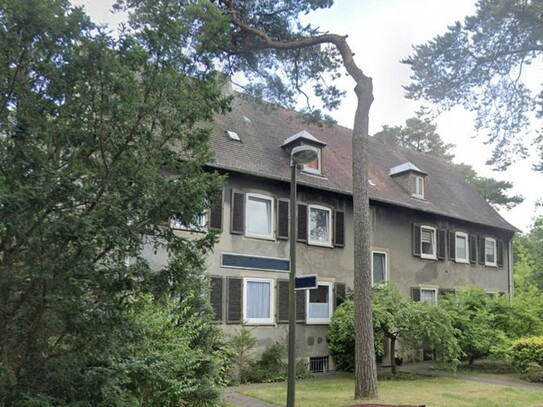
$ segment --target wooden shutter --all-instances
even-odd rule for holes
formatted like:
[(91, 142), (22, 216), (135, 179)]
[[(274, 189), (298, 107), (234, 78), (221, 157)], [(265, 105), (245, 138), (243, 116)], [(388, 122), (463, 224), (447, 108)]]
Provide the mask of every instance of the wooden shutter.
[(306, 321), (306, 290), (297, 290), (296, 293), (296, 322), (299, 323), (305, 323)]
[(415, 301), (420, 301), (421, 297), (420, 292), (420, 288), (416, 287), (411, 287), (411, 298)]
[(497, 256), (497, 263), (498, 267), (503, 267), (504, 261), (504, 242), (501, 240), (497, 240), (496, 244)]
[(245, 194), (232, 190), (231, 209), (231, 234), (244, 234), (245, 218)]
[(242, 279), (232, 277), (228, 277), (226, 281), (227, 281), (227, 318), (226, 322), (230, 324), (237, 323), (235, 324), (241, 323), (242, 319)]
[(289, 319), (289, 309), (288, 305), (289, 289), (289, 280), (277, 280), (278, 293), (277, 296), (277, 323), (288, 323)]
[(420, 247), (421, 249), (421, 234), (420, 225), (413, 223), (412, 226), (412, 231), (413, 239), (412, 237), (413, 249), (413, 255), (416, 256), (420, 256), (421, 252)]
[(438, 296), (443, 296), (449, 294), (453, 294), (455, 293), (455, 289), (451, 288), (439, 288), (438, 291)]
[(437, 243), (438, 248), (437, 255), (438, 259), (443, 260), (447, 259), (446, 258), (446, 234), (447, 236), (446, 230), (442, 229), (438, 230)]
[(222, 230), (222, 211), (223, 207), (222, 204), (223, 200), (222, 189), (215, 198), (209, 211), (209, 228), (216, 230)]
[(289, 235), (289, 200), (280, 199), (278, 200), (277, 219), (277, 239), (281, 239), (284, 240), (288, 239)]
[(346, 284), (342, 283), (336, 283), (335, 288), (335, 302), (336, 308), (344, 302), (346, 298)]
[(475, 264), (477, 261), (477, 237), (473, 235), (469, 235), (469, 247), (470, 253), (469, 251), (470, 257), (470, 263)]
[(334, 221), (334, 246), (340, 247), (344, 247), (345, 243), (345, 238), (344, 215), (344, 211), (335, 211)]
[(210, 302), (213, 312), (212, 321), (217, 322), (223, 322), (223, 283), (224, 279), (221, 277), (211, 277), (210, 284)]
[(297, 218), (297, 241), (306, 242), (307, 240), (308, 225), (307, 224), (307, 205), (303, 204), (297, 204), (298, 211)]
[(479, 236), (479, 257), (479, 264), (485, 265), (485, 240), (484, 236)]
[(450, 229), (448, 235), (449, 243), (448, 241), (449, 260), (453, 260), (453, 262), (456, 258), (456, 238), (455, 231), (451, 230)]

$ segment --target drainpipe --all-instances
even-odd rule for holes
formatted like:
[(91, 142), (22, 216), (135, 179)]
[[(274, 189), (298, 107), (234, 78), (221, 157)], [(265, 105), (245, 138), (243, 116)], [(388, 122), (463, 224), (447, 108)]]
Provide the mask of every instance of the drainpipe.
[(512, 241), (512, 237), (509, 241), (508, 246), (509, 251), (508, 262), (508, 282), (509, 296), (511, 302), (513, 300), (514, 292), (513, 268), (513, 248)]

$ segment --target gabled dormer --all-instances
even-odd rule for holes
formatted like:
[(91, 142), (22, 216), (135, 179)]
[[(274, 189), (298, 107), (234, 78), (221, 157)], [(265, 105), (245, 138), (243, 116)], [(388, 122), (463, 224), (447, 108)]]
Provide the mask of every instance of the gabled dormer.
[(302, 171), (312, 174), (321, 175), (323, 166), (322, 159), (322, 150), (326, 145), (326, 143), (319, 140), (315, 137), (305, 130), (303, 130), (285, 139), (281, 146), (289, 155), (293, 148), (302, 145), (308, 145), (317, 148), (318, 152), (318, 158), (314, 161), (302, 166)]
[(427, 173), (420, 169), (411, 162), (408, 162), (389, 169), (389, 175), (409, 194), (414, 198), (422, 200), (427, 199), (425, 194)]

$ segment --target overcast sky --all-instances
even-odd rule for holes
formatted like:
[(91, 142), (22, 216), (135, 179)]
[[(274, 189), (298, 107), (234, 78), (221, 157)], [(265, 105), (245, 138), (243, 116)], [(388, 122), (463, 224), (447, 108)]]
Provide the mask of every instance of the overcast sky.
[[(373, 78), (374, 94), (375, 99), (370, 112), (370, 134), (376, 133), (385, 125), (403, 125), (406, 119), (413, 116), (420, 107), (419, 103), (405, 99), (402, 86), (409, 83), (410, 68), (398, 62), (409, 55), (413, 44), (421, 44), (446, 31), (447, 26), (475, 12), (475, 0), (337, 0), (332, 8), (307, 15), (306, 20), (326, 31), (349, 36), (348, 42), (355, 53), (355, 60), (364, 73)], [(472, 165), (480, 175), (514, 182), (513, 193), (525, 195), (526, 201), (512, 210), (500, 212), (503, 217), (524, 232), (530, 228), (535, 214), (535, 201), (543, 197), (543, 175), (531, 171), (531, 160), (525, 160), (514, 165), (504, 172), (493, 172), (485, 163), (490, 157), (491, 149), (484, 144), (484, 135), (477, 135), (473, 127), (473, 115), (458, 107), (437, 117), (438, 132), (446, 142), (455, 144), (456, 161)], [(347, 93), (340, 109), (330, 114), (341, 124), (352, 129), (356, 100), (352, 90), (354, 83), (348, 76), (339, 83)], [(112, 0), (76, 0), (74, 4), (83, 4), (94, 22), (118, 22), (122, 17), (110, 15)], [(537, 77), (535, 83), (539, 83), (542, 66), (536, 66)], [(538, 215), (543, 213), (540, 208)]]

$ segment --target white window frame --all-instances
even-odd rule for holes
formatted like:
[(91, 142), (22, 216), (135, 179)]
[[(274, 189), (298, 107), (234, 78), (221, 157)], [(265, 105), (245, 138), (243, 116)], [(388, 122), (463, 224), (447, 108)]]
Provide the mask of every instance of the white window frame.
[[(265, 239), (269, 240), (273, 240), (274, 232), (274, 198), (270, 196), (256, 193), (246, 193), (245, 196), (245, 236), (255, 238)], [(249, 210), (249, 202), (251, 198), (256, 198), (256, 199), (269, 201), (270, 207), (270, 211), (269, 226), (270, 234), (261, 234), (248, 232), (248, 226), (250, 217)]]
[[(328, 247), (332, 247), (332, 210), (327, 207), (319, 205), (308, 205), (307, 218), (307, 241), (309, 245), (312, 245)], [(311, 209), (323, 210), (328, 212), (328, 240), (325, 242), (316, 241), (311, 239)]]
[[(456, 232), (455, 235), (455, 262), (460, 263), (469, 263), (469, 257), (470, 259), (469, 250), (469, 237), (467, 233), (463, 232)], [(458, 256), (458, 246), (457, 242), (458, 238), (462, 238), (465, 240), (466, 244), (466, 257), (464, 258)]]
[(302, 170), (304, 172), (312, 174), (321, 175), (322, 171), (321, 170), (321, 150), (319, 147), (317, 150), (317, 160), (316, 158), (317, 164), (317, 168), (312, 168), (307, 165), (303, 165)]
[(388, 253), (384, 251), (376, 250), (372, 250), (371, 257), (371, 281), (372, 287), (375, 286), (374, 277), (374, 254), (383, 254), (384, 256), (385, 261), (384, 274), (384, 280), (376, 284), (381, 284), (387, 281), (388, 281)]
[(194, 217), (195, 222), (193, 222), (187, 225), (184, 224), (175, 218), (171, 218), (170, 222), (170, 226), (174, 229), (178, 230), (199, 231), (205, 231), (207, 228), (207, 214), (203, 213), (204, 214), (199, 214)]
[(316, 318), (310, 316), (310, 290), (305, 290), (307, 291), (306, 296), (306, 324), (329, 324), (330, 322), (333, 311), (333, 283), (329, 282), (318, 282), (318, 286), (328, 286), (328, 318)]
[[(420, 301), (423, 302), (427, 302), (431, 304), (436, 304), (437, 302), (437, 288), (424, 287), (420, 287)], [(422, 292), (424, 291), (433, 291), (434, 293), (434, 300), (432, 303), (431, 301), (423, 300)]]
[[(426, 225), (421, 225), (420, 228), (420, 257), (424, 259), (428, 259), (437, 260), (437, 239), (436, 237), (437, 233), (437, 229), (434, 227)], [(423, 253), (423, 243), (422, 239), (423, 229), (429, 230), (432, 232), (431, 235), (432, 245), (433, 249), (433, 253), (431, 254)]]
[[(420, 199), (424, 199), (425, 195), (425, 182), (424, 177), (420, 176), (415, 176), (415, 185), (414, 192), (411, 197), (419, 198)], [(419, 186), (419, 180), (420, 182), (420, 189)]]
[[(275, 283), (273, 279), (261, 278), (243, 278), (243, 317), (246, 324), (253, 325), (269, 325), (274, 324), (275, 296)], [(270, 305), (269, 303), (270, 316), (267, 318), (247, 318), (247, 283), (249, 282), (269, 283), (270, 289)]]
[[(495, 238), (487, 237), (485, 237), (485, 243), (484, 254), (485, 266), (488, 266), (497, 267), (497, 243)], [(487, 242), (491, 242), (493, 245), (494, 261), (492, 262), (488, 262), (487, 259), (487, 251), (486, 246), (487, 248)]]

